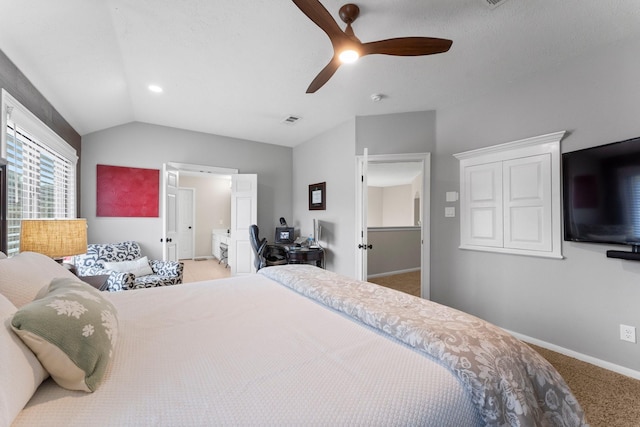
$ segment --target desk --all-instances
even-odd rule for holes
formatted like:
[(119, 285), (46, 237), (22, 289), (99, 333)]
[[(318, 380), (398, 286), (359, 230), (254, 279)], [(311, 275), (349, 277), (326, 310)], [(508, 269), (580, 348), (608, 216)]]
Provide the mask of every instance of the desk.
[(288, 256), (288, 264), (301, 264), (312, 263), (319, 267), (324, 268), (324, 250), (319, 247), (315, 248), (301, 247), (289, 246), (285, 246)]

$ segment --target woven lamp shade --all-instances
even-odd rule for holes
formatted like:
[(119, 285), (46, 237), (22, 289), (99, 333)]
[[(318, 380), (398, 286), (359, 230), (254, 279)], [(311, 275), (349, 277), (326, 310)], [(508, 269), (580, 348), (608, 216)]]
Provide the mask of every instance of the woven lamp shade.
[(59, 258), (86, 253), (87, 249), (87, 230), (86, 219), (22, 219), (21, 224), (20, 247), (20, 252), (28, 251), (41, 253), (52, 258)]

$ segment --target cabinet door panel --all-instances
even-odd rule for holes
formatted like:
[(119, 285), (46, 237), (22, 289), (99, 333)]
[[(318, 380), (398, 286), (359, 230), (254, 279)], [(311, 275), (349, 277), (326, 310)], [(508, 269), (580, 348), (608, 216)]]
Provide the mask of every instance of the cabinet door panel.
[(552, 251), (551, 208), (551, 156), (546, 154), (510, 160), (503, 163), (504, 185), (504, 205), (505, 211), (504, 222), (505, 226), (504, 247), (509, 248), (542, 251)]

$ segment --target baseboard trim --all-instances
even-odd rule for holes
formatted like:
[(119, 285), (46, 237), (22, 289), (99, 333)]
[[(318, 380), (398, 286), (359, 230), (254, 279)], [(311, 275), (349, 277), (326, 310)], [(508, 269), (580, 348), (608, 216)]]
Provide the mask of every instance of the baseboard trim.
[(638, 371), (618, 365), (590, 356), (550, 343), (531, 337), (502, 328), (507, 332), (521, 340), (556, 352), (591, 364), (629, 377), (640, 380), (640, 371)]
[(368, 280), (370, 278), (384, 277), (399, 274), (407, 273), (416, 271), (420, 271), (420, 267), (416, 267), (418, 268), (415, 268), (400, 270), (388, 272), (373, 274), (367, 276)]

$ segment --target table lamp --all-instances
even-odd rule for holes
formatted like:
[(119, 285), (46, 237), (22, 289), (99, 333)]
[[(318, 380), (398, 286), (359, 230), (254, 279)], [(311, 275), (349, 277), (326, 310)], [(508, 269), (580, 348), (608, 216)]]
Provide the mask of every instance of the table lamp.
[(86, 219), (23, 219), (21, 222), (20, 245), (20, 252), (28, 251), (41, 253), (50, 257), (61, 263), (63, 258), (69, 256), (83, 254), (87, 252), (87, 228)]

